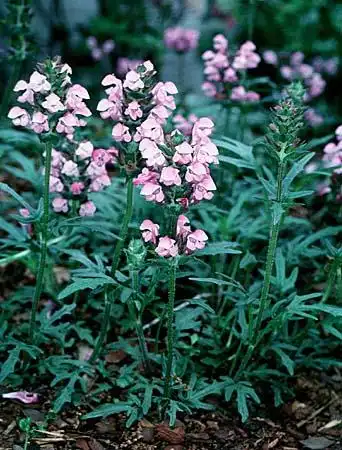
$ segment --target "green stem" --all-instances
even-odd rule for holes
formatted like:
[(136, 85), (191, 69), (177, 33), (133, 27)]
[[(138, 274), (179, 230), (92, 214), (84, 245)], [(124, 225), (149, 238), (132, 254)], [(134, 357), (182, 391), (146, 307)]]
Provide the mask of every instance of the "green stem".
[(132, 270), (131, 275), (132, 283), (132, 287), (134, 294), (133, 300), (130, 300), (129, 305), (132, 305), (132, 310), (133, 316), (132, 318), (135, 322), (136, 333), (138, 338), (139, 346), (141, 354), (143, 366), (147, 372), (150, 372), (150, 367), (149, 363), (148, 350), (144, 334), (142, 323), (142, 314), (143, 310), (142, 308), (135, 314), (135, 301), (138, 301), (139, 283), (138, 270)]
[(330, 296), (334, 286), (337, 273), (336, 261), (335, 263), (335, 261), (331, 264), (328, 277), (328, 283), (321, 301), (321, 303), (326, 303)]
[(43, 214), (41, 224), (40, 254), (39, 264), (36, 281), (35, 291), (33, 297), (29, 329), (29, 338), (31, 343), (34, 342), (36, 327), (36, 315), (42, 291), (44, 278), (44, 273), (46, 264), (48, 244), (48, 233), (50, 198), (49, 194), (51, 162), (52, 146), (52, 142), (48, 141), (45, 146), (45, 170), (44, 177), (43, 200)]
[(89, 359), (89, 363), (91, 363), (95, 362), (101, 351), (106, 338), (108, 326), (109, 324), (111, 312), (111, 307), (112, 303), (109, 298), (108, 292), (109, 291), (105, 289), (104, 293), (105, 301), (104, 316), (101, 325), (100, 333), (97, 340), (94, 350), (91, 355)]
[(254, 25), (255, 21), (256, 9), (256, 0), (249, 0), (248, 19), (248, 38), (249, 40), (253, 40)]
[[(265, 271), (257, 317), (253, 325), (250, 341), (247, 351), (236, 374), (236, 378), (237, 380), (247, 366), (253, 354), (256, 347), (257, 339), (265, 310), (268, 304), (268, 300), (271, 281), (272, 271), (273, 269), (281, 222), (281, 218), (278, 218), (276, 223), (272, 217), (269, 243), (267, 253)], [(280, 204), (282, 200), (282, 188), (284, 169), (284, 163), (280, 160), (278, 168), (276, 200)]]
[(117, 242), (114, 252), (113, 259), (111, 267), (111, 275), (115, 277), (115, 273), (118, 268), (120, 260), (121, 253), (128, 233), (128, 227), (132, 217), (133, 209), (133, 177), (129, 177), (127, 185), (126, 204), (126, 209), (121, 228), (119, 235), (119, 239)]
[[(129, 177), (127, 185), (126, 204), (126, 209), (118, 240), (115, 247), (111, 269), (111, 275), (114, 277), (119, 265), (121, 253), (128, 233), (128, 227), (132, 217), (133, 209), (133, 178)], [(101, 352), (106, 338), (108, 326), (110, 319), (111, 306), (114, 298), (114, 292), (110, 296), (108, 286), (104, 290), (105, 302), (104, 318), (101, 324), (100, 333), (93, 352), (89, 360), (90, 363), (94, 363)]]
[(19, 77), (21, 68), (22, 62), (21, 60), (16, 60), (11, 74), (6, 87), (1, 104), (0, 113), (0, 119), (2, 119), (7, 113), (9, 103), (11, 94), (14, 86), (15, 81), (17, 81)]
[(167, 324), (167, 339), (168, 343), (167, 350), (168, 351), (167, 358), (166, 371), (164, 389), (164, 397), (168, 402), (171, 397), (171, 378), (173, 361), (174, 345), (174, 331), (173, 326), (174, 312), (174, 308), (176, 285), (177, 261), (175, 258), (171, 263), (169, 275), (168, 294)]

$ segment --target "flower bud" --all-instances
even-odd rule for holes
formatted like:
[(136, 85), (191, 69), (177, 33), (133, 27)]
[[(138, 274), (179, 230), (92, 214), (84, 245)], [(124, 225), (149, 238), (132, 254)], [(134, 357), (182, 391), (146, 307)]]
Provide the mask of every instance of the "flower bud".
[(129, 244), (128, 248), (126, 251), (126, 255), (128, 264), (132, 269), (136, 269), (136, 270), (140, 269), (144, 262), (146, 254), (146, 250), (143, 243), (140, 239), (132, 239)]

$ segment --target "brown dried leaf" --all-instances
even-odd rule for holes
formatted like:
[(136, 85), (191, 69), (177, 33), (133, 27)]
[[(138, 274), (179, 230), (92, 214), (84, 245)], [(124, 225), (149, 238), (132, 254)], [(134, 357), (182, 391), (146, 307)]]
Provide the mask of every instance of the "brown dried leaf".
[(173, 444), (179, 444), (184, 442), (185, 434), (184, 428), (182, 427), (176, 427), (172, 429), (166, 424), (164, 423), (160, 423), (162, 424), (157, 424), (155, 427), (156, 433), (159, 438), (165, 441), (169, 442)]

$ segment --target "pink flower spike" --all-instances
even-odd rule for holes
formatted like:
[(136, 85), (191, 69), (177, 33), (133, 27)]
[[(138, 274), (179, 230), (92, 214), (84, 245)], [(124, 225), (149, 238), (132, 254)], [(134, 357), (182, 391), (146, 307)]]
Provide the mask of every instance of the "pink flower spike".
[(180, 215), (178, 218), (177, 222), (176, 235), (182, 237), (180, 238), (184, 238), (188, 236), (188, 235), (191, 231), (189, 219), (185, 216), (184, 215)]
[(179, 254), (178, 253), (178, 247), (175, 240), (167, 236), (159, 238), (159, 241), (158, 245), (155, 250), (158, 255), (162, 257), (174, 257)]
[(159, 235), (159, 226), (158, 224), (154, 224), (152, 221), (147, 219), (148, 220), (144, 220), (140, 226), (140, 230), (142, 231), (142, 236), (144, 241), (147, 242), (151, 242), (154, 244), (158, 243), (157, 242), (157, 238)]
[(217, 34), (213, 39), (213, 45), (214, 49), (218, 52), (224, 53), (228, 48), (228, 41), (223, 34)]
[(52, 204), (53, 208), (56, 213), (66, 213), (68, 210), (69, 209), (67, 200), (61, 197), (57, 197), (53, 199)]
[(55, 192), (62, 192), (64, 188), (64, 186), (60, 179), (57, 177), (52, 175), (50, 176), (49, 191), (50, 193)]
[(208, 239), (208, 237), (204, 231), (199, 229), (188, 235), (187, 239), (186, 246), (187, 253), (190, 253), (196, 250), (199, 250), (204, 248)]
[(13, 399), (21, 401), (22, 403), (29, 404), (37, 403), (39, 399), (39, 397), (37, 393), (32, 393), (25, 391), (16, 391), (14, 392), (13, 392), (2, 394), (2, 398), (9, 399)]
[(79, 213), (80, 216), (92, 216), (95, 214), (96, 208), (95, 204), (91, 201), (86, 201), (88, 202), (83, 203), (80, 208)]
[(174, 168), (174, 167), (169, 166), (163, 168), (161, 173), (160, 182), (167, 186), (170, 186), (174, 185), (179, 186), (183, 183), (179, 175), (179, 169)]

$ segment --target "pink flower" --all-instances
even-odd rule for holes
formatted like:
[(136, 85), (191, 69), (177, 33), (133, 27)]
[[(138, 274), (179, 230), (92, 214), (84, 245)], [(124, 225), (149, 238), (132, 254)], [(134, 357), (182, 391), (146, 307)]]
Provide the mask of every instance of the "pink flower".
[(206, 143), (209, 141), (208, 138), (212, 133), (214, 128), (214, 124), (211, 119), (210, 119), (206, 117), (201, 117), (203, 118), (198, 119), (194, 124), (192, 132), (192, 142), (191, 140), (192, 145), (200, 143)]
[(199, 162), (203, 164), (212, 164), (210, 163), (218, 164), (218, 154), (219, 154), (217, 146), (212, 142), (211, 141), (203, 144), (200, 143), (195, 146), (194, 155), (194, 159)]
[(165, 107), (162, 105), (157, 105), (150, 111), (151, 118), (154, 118), (159, 124), (163, 125), (166, 121), (166, 120), (170, 115), (171, 114), (169, 110)]
[(119, 57), (117, 61), (117, 72), (120, 76), (124, 76), (125, 75), (131, 70), (136, 70), (139, 65), (143, 63), (143, 61), (138, 59), (132, 59), (123, 57)]
[(100, 111), (100, 115), (102, 119), (106, 119), (110, 118), (113, 120), (119, 120), (121, 117), (121, 106), (119, 102), (114, 102), (110, 101), (107, 99), (101, 99), (97, 106), (97, 110)]
[(89, 190), (94, 192), (98, 192), (102, 191), (105, 187), (107, 187), (111, 185), (111, 180), (107, 173), (105, 173), (93, 179), (89, 187)]
[(133, 184), (136, 185), (144, 185), (148, 183), (156, 184), (156, 182), (159, 178), (159, 174), (156, 172), (152, 171), (147, 168), (143, 168), (141, 173), (138, 176), (138, 177), (133, 180)]
[(160, 124), (153, 117), (149, 116), (138, 128), (137, 126), (137, 132), (133, 139), (137, 142), (144, 138), (147, 138), (158, 143), (164, 143), (164, 135), (163, 130)]
[(90, 36), (86, 39), (86, 43), (89, 49), (93, 49), (97, 47), (98, 45), (98, 43), (96, 37), (92, 36)]
[[(64, 163), (65, 163), (65, 159), (62, 153), (53, 149), (52, 150), (52, 167), (57, 169), (61, 169)], [(45, 158), (46, 156), (45, 151), (43, 155)]]
[(209, 97), (215, 97), (217, 93), (217, 90), (214, 84), (209, 82), (204, 82), (201, 87), (205, 95)]
[(115, 46), (114, 40), (110, 39), (104, 42), (102, 46), (102, 49), (105, 54), (109, 54), (110, 53), (114, 50)]
[(125, 114), (131, 116), (129, 117), (133, 120), (137, 120), (137, 119), (142, 117), (143, 115), (143, 113), (138, 102), (137, 101), (133, 101), (129, 103), (125, 111)]
[(51, 90), (51, 85), (48, 81), (46, 76), (39, 73), (40, 72), (34, 71), (30, 77), (29, 83), (28, 85), (29, 89), (31, 89), (35, 92), (45, 93)]
[(257, 93), (253, 91), (247, 91), (245, 98), (246, 101), (251, 102), (258, 102), (260, 99), (260, 95)]
[(193, 162), (187, 167), (187, 171), (185, 177), (186, 181), (190, 183), (197, 183), (203, 180), (203, 179), (207, 174), (207, 169), (205, 165), (199, 162), (194, 161), (196, 162)]
[(216, 190), (216, 186), (213, 180), (210, 175), (206, 175), (202, 180), (201, 182), (197, 183), (194, 185), (194, 189), (192, 195), (192, 200), (195, 204), (196, 203), (203, 200), (203, 199), (207, 200), (211, 200), (213, 198), (213, 194), (214, 193), (210, 192)]
[(263, 52), (263, 58), (266, 63), (276, 66), (278, 63), (278, 58), (277, 53), (271, 50), (267, 50)]
[(25, 127), (29, 125), (31, 121), (28, 112), (24, 109), (16, 106), (12, 108), (11, 109), (8, 114), (8, 118), (12, 119), (13, 124), (16, 126), (21, 126)]
[(291, 80), (293, 76), (293, 69), (290, 67), (285, 65), (280, 68), (280, 72), (283, 78), (288, 79), (286, 80)]
[(105, 166), (111, 159), (111, 157), (109, 153), (104, 149), (97, 149), (93, 151), (92, 156), (92, 160), (99, 166)]
[(79, 215), (82, 216), (92, 216), (95, 214), (96, 208), (95, 204), (91, 201), (86, 201), (88, 202), (83, 203), (80, 208), (79, 211)]
[(152, 221), (147, 219), (148, 220), (144, 220), (140, 226), (140, 230), (142, 231), (142, 236), (144, 241), (147, 242), (151, 242), (154, 244), (158, 243), (157, 242), (157, 238), (159, 235), (159, 226), (158, 224), (154, 224)]
[(53, 199), (52, 204), (53, 208), (56, 213), (66, 213), (68, 210), (69, 209), (67, 200), (61, 197), (57, 197)]
[(297, 51), (298, 52), (294, 52), (291, 56), (291, 60), (290, 58), (291, 65), (298, 65), (302, 63), (304, 59), (305, 55), (301, 52)]
[(208, 237), (204, 231), (199, 229), (195, 231), (188, 235), (186, 243), (186, 249), (187, 253), (194, 252), (192, 251), (203, 249), (205, 246), (208, 239)]
[(214, 36), (213, 41), (213, 46), (216, 51), (222, 53), (226, 52), (226, 51), (228, 48), (228, 40), (221, 34), (217, 34), (219, 35)]
[(167, 236), (159, 238), (159, 241), (158, 245), (155, 250), (158, 255), (162, 257), (175, 257), (178, 253), (178, 247), (175, 240)]
[(112, 131), (112, 135), (115, 140), (119, 142), (130, 142), (132, 139), (131, 134), (130, 136), (129, 128), (121, 123), (117, 123), (113, 128)]
[(193, 149), (190, 144), (186, 143), (188, 142), (183, 142), (183, 143), (175, 147), (176, 151), (172, 159), (175, 163), (182, 164), (189, 164), (192, 160)]
[(54, 192), (62, 192), (64, 188), (64, 186), (60, 179), (57, 177), (51, 175), (50, 178), (49, 190), (51, 193)]
[(342, 125), (341, 125), (335, 130), (335, 134), (338, 141), (339, 139), (339, 141), (342, 140)]
[(326, 183), (320, 183), (322, 184), (318, 184), (316, 189), (319, 196), (322, 196), (327, 194), (331, 192), (331, 190), (330, 186)]
[(186, 136), (190, 136), (192, 132), (193, 126), (194, 124), (198, 119), (196, 115), (192, 114), (189, 115), (188, 119), (187, 119), (180, 114), (176, 114), (173, 118), (173, 122), (178, 130), (184, 134)]
[(90, 98), (87, 90), (82, 86), (78, 84), (75, 84), (68, 89), (66, 97), (66, 106), (74, 113), (72, 114), (77, 114), (82, 115), (87, 117), (91, 116), (91, 111), (87, 107), (83, 100)]
[(162, 152), (158, 147), (156, 143), (148, 138), (143, 138), (139, 145), (139, 149), (143, 158), (146, 159), (147, 166), (157, 168), (164, 166), (166, 162), (166, 160)]
[(175, 84), (171, 82), (158, 82), (152, 91), (153, 96), (156, 105), (162, 105), (167, 108), (173, 110), (177, 107), (176, 106), (173, 96), (179, 92)]
[(55, 113), (60, 111), (64, 111), (66, 109), (64, 105), (62, 103), (60, 99), (60, 97), (53, 93), (51, 93), (51, 94), (47, 96), (44, 102), (42, 102), (42, 107), (46, 109), (51, 113)]
[(141, 191), (141, 195), (143, 195), (147, 201), (154, 201), (158, 203), (162, 203), (163, 202), (165, 197), (164, 194), (160, 185), (156, 183), (149, 182), (145, 184), (144, 185)]
[(48, 131), (49, 131), (49, 129), (48, 116), (43, 114), (40, 112), (34, 112), (32, 118), (31, 125), (31, 129), (38, 134)]
[(160, 182), (167, 186), (170, 186), (174, 185), (179, 186), (183, 183), (179, 175), (179, 170), (171, 166), (167, 166), (169, 167), (164, 167), (161, 172)]
[(122, 87), (127, 88), (133, 91), (137, 91), (144, 88), (144, 83), (141, 78), (139, 73), (133, 70), (132, 70), (127, 73)]
[(71, 160), (67, 160), (63, 166), (62, 171), (63, 175), (64, 174), (71, 177), (78, 177), (79, 175), (79, 170), (77, 164)]
[(260, 56), (255, 52), (256, 48), (255, 44), (251, 41), (247, 41), (242, 45), (237, 53), (233, 62), (233, 68), (239, 70), (243, 70), (256, 68), (259, 64), (261, 60)]
[(117, 88), (117, 90), (121, 91), (122, 93), (122, 84), (121, 80), (114, 76), (114, 74), (107, 74), (103, 79), (101, 83), (104, 86), (113, 86)]
[(76, 155), (82, 160), (86, 159), (91, 157), (94, 149), (93, 144), (89, 141), (82, 141), (78, 146), (75, 152)]
[(2, 398), (9, 399), (13, 399), (21, 401), (22, 403), (29, 404), (37, 403), (39, 399), (39, 398), (38, 394), (25, 391), (17, 391), (8, 393), (1, 394)]
[(186, 238), (189, 234), (191, 231), (189, 219), (185, 216), (184, 215), (180, 215), (178, 218), (177, 223), (176, 235), (182, 238)]
[(198, 44), (199, 34), (197, 30), (192, 29), (188, 29), (180, 27), (176, 27), (172, 28), (165, 29), (164, 35), (164, 39), (165, 45), (169, 48), (181, 53), (189, 51), (196, 48)]
[(80, 126), (80, 122), (78, 118), (74, 115), (72, 113), (68, 112), (63, 117), (59, 118), (56, 128), (57, 133), (63, 133), (67, 135), (71, 135), (74, 133), (75, 129), (74, 127)]
[(85, 188), (84, 183), (80, 182), (73, 182), (70, 187), (70, 191), (71, 191), (73, 195), (80, 195), (84, 189)]
[(246, 91), (244, 87), (242, 86), (237, 86), (232, 89), (231, 96), (230, 95), (231, 100), (238, 101), (244, 101), (246, 98)]
[(28, 209), (26, 208), (21, 208), (19, 209), (19, 213), (22, 217), (26, 218), (30, 216), (30, 213)]
[(235, 70), (230, 67), (224, 71), (224, 76), (223, 81), (226, 82), (233, 83), (239, 80), (238, 79), (238, 78)]

